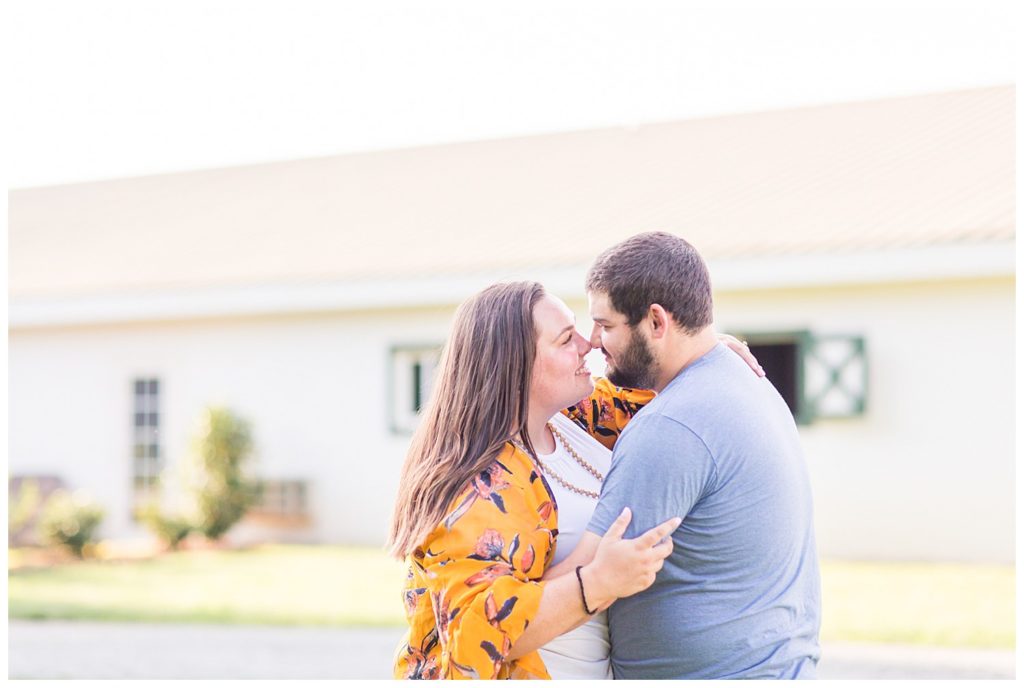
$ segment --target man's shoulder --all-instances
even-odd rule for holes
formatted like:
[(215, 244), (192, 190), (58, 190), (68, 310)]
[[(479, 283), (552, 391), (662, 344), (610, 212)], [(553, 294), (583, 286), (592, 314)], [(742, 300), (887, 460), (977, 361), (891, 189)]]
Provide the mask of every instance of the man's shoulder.
[(758, 400), (764, 391), (763, 387), (770, 384), (767, 379), (757, 376), (738, 355), (727, 349), (711, 360), (691, 370), (685, 370), (656, 398), (658, 411), (698, 431), (705, 422), (711, 421), (717, 424), (733, 415), (738, 406), (742, 406), (744, 401)]
[(613, 450), (617, 454), (641, 452), (648, 453), (652, 450), (669, 447), (678, 448), (690, 444), (704, 445), (704, 441), (684, 419), (668, 410), (664, 411), (656, 407), (649, 407), (642, 410), (624, 430)]

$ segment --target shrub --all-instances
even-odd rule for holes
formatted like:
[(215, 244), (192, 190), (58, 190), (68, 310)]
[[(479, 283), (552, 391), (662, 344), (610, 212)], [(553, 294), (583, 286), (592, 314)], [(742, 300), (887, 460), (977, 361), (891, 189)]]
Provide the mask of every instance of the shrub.
[(71, 493), (62, 489), (54, 492), (45, 503), (40, 520), (40, 530), (43, 540), (49, 543), (66, 547), (76, 556), (81, 558), (86, 546), (94, 541), (94, 535), (104, 516), (104, 510), (90, 501), (82, 492)]
[(243, 517), (256, 496), (256, 485), (245, 477), (243, 468), (251, 453), (252, 445), (250, 426), (247, 422), (225, 408), (210, 408), (205, 412), (197, 450), (202, 475), (196, 496), (199, 515), (198, 529), (211, 540), (218, 540), (237, 522)]
[(141, 508), (138, 513), (139, 520), (158, 538), (166, 544), (169, 549), (177, 550), (182, 542), (195, 528), (191, 520), (180, 514), (164, 513), (155, 501)]
[(9, 495), (9, 512), (8, 523), (9, 543), (13, 543), (21, 531), (35, 516), (41, 504), (41, 493), (38, 481), (31, 479), (25, 479), (19, 485), (17, 491), (14, 495)]

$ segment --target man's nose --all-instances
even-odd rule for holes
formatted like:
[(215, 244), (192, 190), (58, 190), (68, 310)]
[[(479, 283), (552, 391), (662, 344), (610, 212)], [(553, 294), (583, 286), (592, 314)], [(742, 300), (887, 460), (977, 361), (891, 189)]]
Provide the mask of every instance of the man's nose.
[(592, 348), (601, 348), (600, 330), (600, 326), (595, 323), (592, 330), (590, 338), (589, 343)]

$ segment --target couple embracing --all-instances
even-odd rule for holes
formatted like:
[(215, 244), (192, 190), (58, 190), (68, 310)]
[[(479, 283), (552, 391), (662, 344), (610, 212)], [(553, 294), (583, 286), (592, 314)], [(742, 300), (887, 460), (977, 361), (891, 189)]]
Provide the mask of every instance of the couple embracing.
[[(404, 465), (389, 538), (390, 552), (409, 563), (403, 598), (409, 629), (395, 656), (394, 678), (521, 678), (594, 679), (813, 678), (819, 655), (820, 594), (809, 479), (792, 414), (743, 343), (713, 331), (711, 286), (705, 263), (692, 246), (670, 233), (639, 234), (605, 251), (588, 271), (586, 286), (594, 328), (588, 339), (578, 332), (571, 309), (536, 283), (504, 283), (487, 288), (459, 306), (431, 394)], [(607, 360), (607, 377), (593, 380), (583, 358), (592, 348), (600, 348)]]

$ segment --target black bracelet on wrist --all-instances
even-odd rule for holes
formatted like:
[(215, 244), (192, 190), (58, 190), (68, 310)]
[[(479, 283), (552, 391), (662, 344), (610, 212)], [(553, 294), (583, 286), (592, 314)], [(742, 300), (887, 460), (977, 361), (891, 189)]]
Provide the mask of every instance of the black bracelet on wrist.
[(575, 570), (577, 579), (578, 579), (581, 597), (584, 610), (588, 615), (593, 615), (597, 613), (597, 610), (591, 610), (588, 605), (585, 594), (581, 573), (582, 566), (577, 566)]

